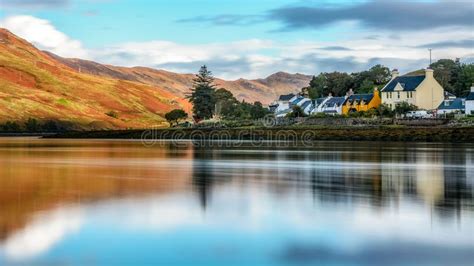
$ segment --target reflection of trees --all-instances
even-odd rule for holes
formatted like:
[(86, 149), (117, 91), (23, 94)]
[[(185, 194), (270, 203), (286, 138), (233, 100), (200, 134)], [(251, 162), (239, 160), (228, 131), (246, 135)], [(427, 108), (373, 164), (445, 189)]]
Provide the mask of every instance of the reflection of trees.
[(192, 178), (193, 182), (193, 186), (197, 191), (199, 197), (199, 201), (204, 211), (208, 205), (208, 201), (211, 195), (212, 187), (214, 178), (213, 174), (212, 163), (214, 156), (213, 150), (204, 148), (199, 146), (194, 148), (193, 155), (194, 155), (193, 162), (193, 176)]
[(455, 146), (443, 152), (443, 160), (445, 165), (444, 170), (444, 197), (436, 203), (436, 206), (439, 214), (444, 216), (449, 215), (454, 215), (459, 216), (462, 209), (467, 209), (474, 210), (474, 185), (472, 179), (471, 167), (466, 167), (474, 165), (474, 161), (472, 155), (469, 150), (455, 145)]

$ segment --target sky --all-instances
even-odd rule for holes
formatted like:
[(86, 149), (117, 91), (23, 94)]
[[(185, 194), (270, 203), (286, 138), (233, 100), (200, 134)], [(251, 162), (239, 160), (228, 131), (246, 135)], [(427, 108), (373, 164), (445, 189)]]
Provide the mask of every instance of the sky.
[(341, 71), (354, 72), (367, 69), (376, 64), (380, 64), (406, 72), (429, 66), (429, 48), (433, 48), (433, 60), (444, 58), (460, 58), (464, 62), (474, 62), (474, 2), (461, 0), (362, 0), (358, 1), (336, 0), (172, 0), (0, 0), (0, 27), (6, 28), (40, 48), (62, 56), (93, 60), (102, 63), (124, 66), (145, 66), (182, 73), (194, 73), (205, 63), (216, 76), (228, 79), (249, 78), (262, 78), (279, 71), (314, 75), (322, 72)]

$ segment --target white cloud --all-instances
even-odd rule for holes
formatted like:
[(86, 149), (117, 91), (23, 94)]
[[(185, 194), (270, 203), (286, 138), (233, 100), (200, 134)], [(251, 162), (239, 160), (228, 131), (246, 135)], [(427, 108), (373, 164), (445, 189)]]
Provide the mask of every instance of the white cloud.
[[(376, 64), (383, 64), (391, 68), (399, 68), (403, 73), (425, 67), (427, 67), (429, 60), (426, 44), (435, 44), (434, 59), (463, 57), (467, 58), (473, 54), (473, 47), (458, 45), (474, 38), (472, 28), (458, 27), (435, 28), (421, 32), (405, 31), (378, 31), (376, 37), (370, 32), (354, 31), (343, 35), (343, 39), (332, 41), (294, 41), (284, 43), (270, 40), (254, 39), (229, 42), (216, 42), (204, 44), (184, 44), (163, 40), (157, 40), (146, 42), (134, 42), (120, 43), (94, 50), (83, 48), (80, 42), (72, 39), (55, 28), (49, 21), (29, 16), (13, 16), (0, 21), (1, 25), (41, 48), (65, 57), (77, 57), (120, 66), (143, 66), (162, 69), (182, 73), (195, 73), (201, 64), (207, 64), (216, 76), (227, 79), (248, 78), (261, 78), (278, 71), (295, 72), (310, 74), (316, 74), (320, 72), (341, 71), (351, 72), (364, 70)], [(451, 47), (447, 43), (459, 44)]]
[(0, 21), (0, 26), (7, 29), (30, 42), (40, 49), (49, 51), (64, 57), (88, 58), (88, 53), (82, 46), (81, 42), (72, 39), (54, 27), (50, 21), (26, 15), (19, 15), (17, 16), (10, 16)]

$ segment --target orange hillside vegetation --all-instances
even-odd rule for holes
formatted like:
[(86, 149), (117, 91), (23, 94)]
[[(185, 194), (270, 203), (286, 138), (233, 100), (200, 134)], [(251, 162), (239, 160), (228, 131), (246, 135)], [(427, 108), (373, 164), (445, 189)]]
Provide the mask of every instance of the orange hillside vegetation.
[[(46, 53), (39, 50), (29, 43), (4, 29), (0, 29), (0, 123), (11, 120), (23, 121), (29, 118), (35, 118), (39, 120), (55, 120), (75, 125), (79, 128), (87, 129), (100, 128), (135, 128), (165, 125), (163, 114), (175, 108), (183, 108), (189, 112), (191, 107), (187, 101), (160, 86), (81, 73), (65, 65)], [(112, 111), (118, 115), (114, 117), (106, 115)]]

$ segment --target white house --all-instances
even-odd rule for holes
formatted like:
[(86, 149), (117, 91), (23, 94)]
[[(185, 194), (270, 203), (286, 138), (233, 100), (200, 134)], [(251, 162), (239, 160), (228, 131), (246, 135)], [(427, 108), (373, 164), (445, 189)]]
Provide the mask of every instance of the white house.
[(275, 113), (283, 112), (284, 111), (290, 109), (290, 102), (293, 101), (298, 98), (298, 96), (292, 93), (291, 94), (283, 95), (280, 96), (276, 103), (272, 104), (275, 106), (276, 106), (275, 111)]
[(474, 115), (474, 84), (471, 88), (471, 90), (465, 101), (465, 114), (470, 115)]
[(333, 97), (330, 95), (323, 101), (318, 105), (316, 110), (314, 113), (338, 114), (342, 114), (342, 108), (344, 103), (346, 99), (346, 97)]
[(465, 100), (467, 99), (461, 98), (457, 98), (451, 99), (453, 98), (448, 98), (443, 101), (440, 105), (437, 110), (437, 114), (440, 115), (451, 113), (464, 113), (465, 111)]

